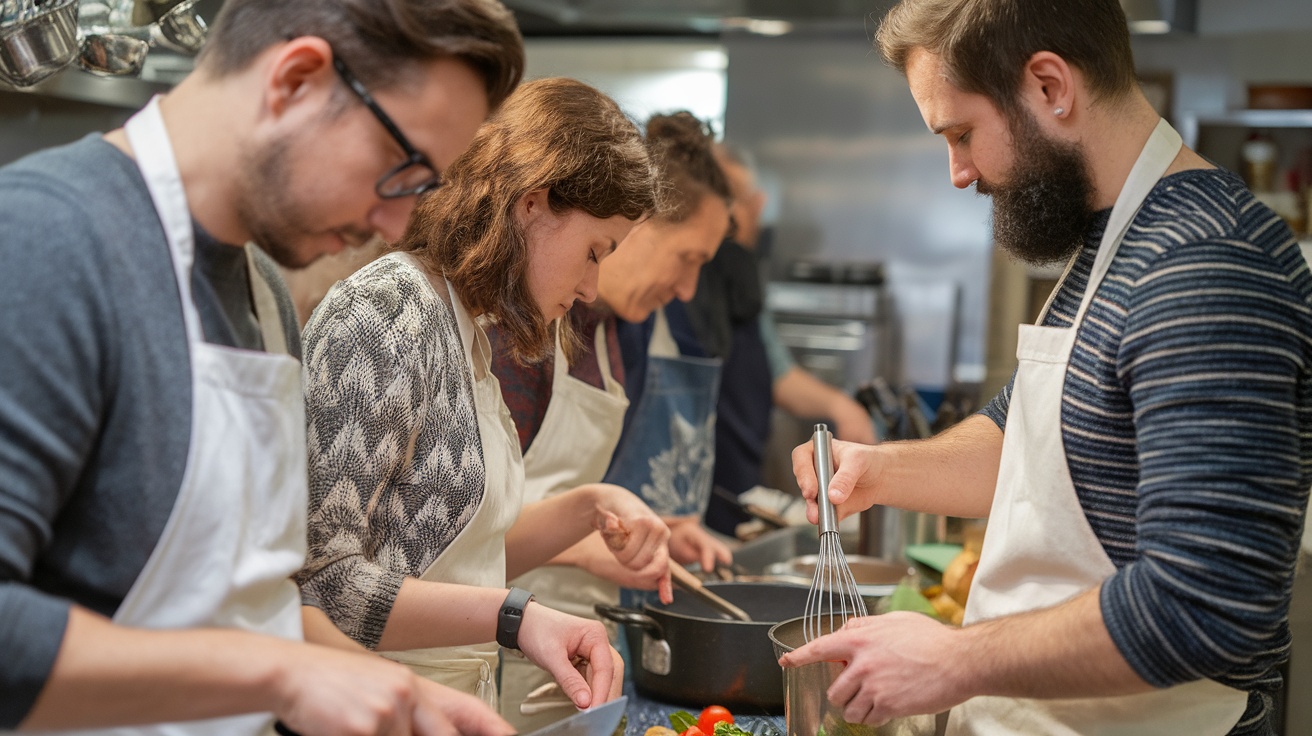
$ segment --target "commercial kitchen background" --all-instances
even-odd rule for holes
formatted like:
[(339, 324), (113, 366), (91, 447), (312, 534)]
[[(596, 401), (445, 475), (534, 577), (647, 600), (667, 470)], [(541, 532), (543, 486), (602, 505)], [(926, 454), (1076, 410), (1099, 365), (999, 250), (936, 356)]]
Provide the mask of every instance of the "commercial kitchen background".
[[(891, 0), (502, 0), (516, 12), (527, 37), (529, 77), (563, 75), (581, 78), (612, 94), (633, 117), (687, 108), (753, 154), (767, 196), (769, 304), (779, 314), (783, 336), (805, 366), (850, 391), (875, 377), (922, 389), (931, 397), (955, 384), (984, 402), (1011, 376), (1016, 323), (1029, 320), (1056, 273), (1026, 268), (994, 254), (988, 230), (989, 202), (950, 186), (945, 144), (927, 132), (902, 77), (883, 66), (870, 45), (875, 23)], [(1312, 85), (1312, 3), (1307, 0), (1121, 0), (1136, 23), (1133, 43), (1139, 73), (1163, 111), (1199, 149), (1222, 165), (1240, 170), (1239, 145), (1252, 130), (1264, 129), (1280, 144), (1281, 169), (1294, 167), (1302, 154), (1312, 159), (1312, 109), (1253, 116), (1246, 108), (1249, 84)], [(134, 109), (184, 75), (192, 63), (188, 57), (152, 50), (142, 79), (101, 79), (72, 68), (28, 92), (0, 87), (0, 163), (122, 123)], [(1293, 616), (1296, 644), (1291, 673), (1288, 721), (1295, 734), (1312, 718), (1312, 592), (1300, 577)], [(771, 479), (783, 486), (796, 425), (780, 418)]]

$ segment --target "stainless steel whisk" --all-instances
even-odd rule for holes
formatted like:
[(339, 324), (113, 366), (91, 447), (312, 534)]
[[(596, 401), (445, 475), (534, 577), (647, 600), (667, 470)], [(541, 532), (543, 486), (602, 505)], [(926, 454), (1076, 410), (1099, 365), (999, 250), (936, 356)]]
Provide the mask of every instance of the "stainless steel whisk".
[(831, 447), (832, 436), (825, 424), (815, 424), (812, 440), (816, 473), (819, 483), (819, 530), (820, 546), (803, 620), (804, 638), (807, 642), (841, 628), (849, 618), (868, 616), (864, 600), (861, 596), (841, 546), (836, 511), (828, 496), (833, 470)]

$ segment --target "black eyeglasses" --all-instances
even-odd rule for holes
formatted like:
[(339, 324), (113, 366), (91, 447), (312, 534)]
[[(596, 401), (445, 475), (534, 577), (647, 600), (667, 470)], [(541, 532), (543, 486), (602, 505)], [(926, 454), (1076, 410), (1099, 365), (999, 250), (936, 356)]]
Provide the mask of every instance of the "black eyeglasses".
[(372, 113), (406, 154), (406, 160), (389, 170), (376, 182), (375, 189), (380, 198), (397, 198), (420, 194), (440, 187), (443, 183), (442, 178), (426, 155), (419, 151), (407, 140), (398, 127), (382, 109), (363, 85), (349, 70), (343, 61), (334, 54), (333, 66), (343, 81)]

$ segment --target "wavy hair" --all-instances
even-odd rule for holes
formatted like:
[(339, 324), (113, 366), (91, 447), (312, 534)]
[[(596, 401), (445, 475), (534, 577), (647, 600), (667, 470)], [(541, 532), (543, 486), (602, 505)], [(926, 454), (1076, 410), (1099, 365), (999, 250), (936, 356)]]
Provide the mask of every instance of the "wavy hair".
[[(549, 356), (554, 336), (527, 288), (528, 244), (514, 208), (525, 194), (546, 188), (548, 205), (555, 214), (575, 210), (603, 220), (617, 215), (635, 221), (658, 209), (657, 174), (637, 128), (610, 98), (580, 81), (552, 77), (523, 84), (480, 129), (469, 149), (442, 174), (446, 184), (422, 198), (395, 250), (410, 251), (431, 273), (444, 275), (471, 313), (490, 316), (505, 336), (515, 358), (523, 364)], [(561, 320), (561, 339), (567, 355), (574, 355), (579, 341), (566, 320)]]

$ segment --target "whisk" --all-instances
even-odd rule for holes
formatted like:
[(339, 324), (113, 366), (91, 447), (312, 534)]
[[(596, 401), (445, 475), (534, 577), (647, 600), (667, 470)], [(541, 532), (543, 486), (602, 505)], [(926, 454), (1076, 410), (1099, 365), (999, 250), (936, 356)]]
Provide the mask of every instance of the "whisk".
[(831, 435), (826, 424), (815, 424), (812, 440), (816, 473), (819, 483), (819, 530), (820, 546), (816, 561), (814, 575), (803, 618), (804, 639), (808, 642), (838, 629), (850, 618), (867, 616), (867, 610), (841, 547), (836, 511), (828, 496), (833, 470), (831, 450)]

